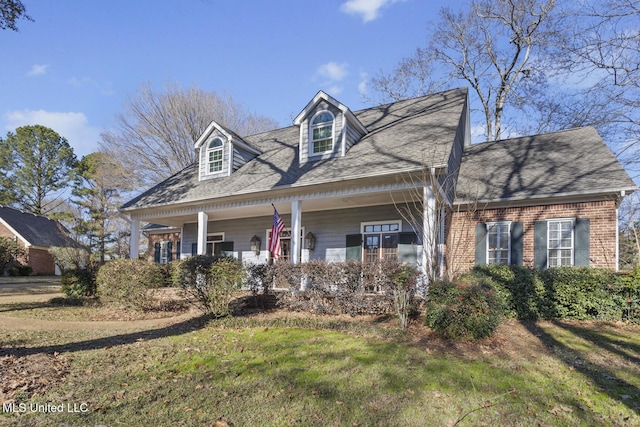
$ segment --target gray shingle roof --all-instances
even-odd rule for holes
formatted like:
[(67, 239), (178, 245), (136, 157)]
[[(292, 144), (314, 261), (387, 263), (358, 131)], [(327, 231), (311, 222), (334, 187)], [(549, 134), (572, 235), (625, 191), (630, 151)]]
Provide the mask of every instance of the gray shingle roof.
[(192, 165), (123, 205), (121, 209), (128, 210), (178, 203), (199, 201), (240, 194), (259, 193), (279, 188), (303, 186), (356, 178), (377, 176), (406, 170), (419, 169), (427, 156), (433, 165), (442, 165), (446, 163), (467, 101), (467, 89), (456, 89), (445, 92), (384, 105), (359, 111), (353, 113), (369, 132), (342, 157), (310, 162), (300, 166), (298, 157), (299, 127), (292, 126), (242, 138), (247, 143), (263, 153), (227, 177), (199, 181), (197, 164)]
[(517, 138), (491, 143), (482, 143), (466, 147), (460, 169), (456, 191), (456, 203), (483, 201), (518, 200), (566, 195), (577, 195), (615, 193), (622, 190), (633, 191), (636, 186), (593, 127), (586, 127), (535, 136)]
[(62, 247), (75, 247), (76, 243), (68, 236), (68, 231), (57, 221), (41, 216), (28, 213), (9, 207), (0, 206), (0, 217), (24, 239), (32, 245), (36, 246), (49, 247), (53, 246)]

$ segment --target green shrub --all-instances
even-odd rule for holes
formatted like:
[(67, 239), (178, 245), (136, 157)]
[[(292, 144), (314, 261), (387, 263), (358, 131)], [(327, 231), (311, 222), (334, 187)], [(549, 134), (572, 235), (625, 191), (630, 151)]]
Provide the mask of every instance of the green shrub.
[(27, 276), (31, 275), (33, 271), (32, 267), (28, 265), (18, 264), (16, 267), (18, 275), (21, 276)]
[(614, 272), (608, 270), (584, 267), (559, 267), (540, 271), (540, 276), (546, 285), (549, 293), (549, 297), (553, 304), (558, 318), (572, 318), (580, 320), (592, 319), (597, 320), (610, 320), (621, 319), (623, 308), (620, 301), (615, 298), (616, 276)]
[(460, 280), (490, 285), (495, 289), (500, 298), (504, 303), (504, 314), (508, 317), (514, 317), (520, 319), (550, 319), (558, 316), (553, 302), (548, 296), (548, 288), (540, 275), (540, 271), (525, 267), (496, 264), (475, 267), (471, 272), (463, 276)]
[(93, 273), (85, 269), (78, 270), (69, 270), (64, 272), (61, 277), (61, 288), (63, 293), (69, 298), (76, 299), (86, 297), (91, 297), (96, 295), (96, 282)]
[(137, 259), (119, 259), (107, 263), (100, 268), (96, 277), (98, 295), (113, 298), (125, 306), (132, 309), (145, 311), (151, 309), (153, 305), (153, 298), (149, 294), (148, 290), (152, 288), (157, 288), (164, 285), (164, 277), (158, 265)]
[(179, 262), (174, 268), (174, 283), (182, 289), (189, 302), (196, 306), (206, 314), (216, 317), (223, 317), (231, 314), (230, 303), (236, 291), (240, 289), (246, 276), (243, 265), (234, 258), (227, 257), (217, 258), (205, 256), (195, 256)]
[(492, 285), (505, 302), (505, 315), (522, 319), (541, 319), (564, 318), (603, 320), (611, 321), (620, 320), (640, 322), (640, 270), (624, 273), (619, 273), (606, 269), (582, 267), (562, 267), (540, 270), (523, 267), (500, 265), (489, 265), (476, 267), (461, 279)]
[(486, 284), (475, 284), (444, 282), (431, 284), (426, 303), (426, 324), (444, 338), (455, 339), (478, 339), (491, 336), (499, 325), (503, 317), (502, 304), (494, 289)]

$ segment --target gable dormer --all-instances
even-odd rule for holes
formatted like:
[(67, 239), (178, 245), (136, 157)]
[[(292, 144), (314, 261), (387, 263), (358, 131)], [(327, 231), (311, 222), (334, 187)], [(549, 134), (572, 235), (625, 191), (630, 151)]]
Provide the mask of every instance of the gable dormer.
[(299, 154), (300, 164), (304, 164), (310, 161), (314, 161), (345, 156), (350, 147), (368, 133), (366, 129), (349, 109), (334, 98), (321, 90), (307, 105), (295, 119), (294, 124), (300, 128)]
[(199, 180), (203, 180), (229, 176), (247, 162), (262, 153), (250, 146), (245, 142), (234, 132), (212, 121), (205, 131), (195, 143), (195, 148), (198, 152), (199, 164)]

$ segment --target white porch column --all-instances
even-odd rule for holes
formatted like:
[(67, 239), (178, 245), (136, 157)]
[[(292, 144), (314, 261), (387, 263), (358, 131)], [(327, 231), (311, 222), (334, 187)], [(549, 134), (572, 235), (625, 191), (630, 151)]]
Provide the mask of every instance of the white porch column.
[(422, 259), (422, 272), (428, 278), (433, 278), (434, 276), (437, 237), (439, 230), (436, 229), (436, 200), (430, 182), (423, 187), (423, 233), (422, 240), (423, 244)]
[(198, 211), (198, 229), (197, 252), (198, 255), (205, 255), (206, 253), (207, 233), (208, 217), (207, 213), (203, 211)]
[(302, 245), (301, 232), (301, 223), (302, 205), (302, 201), (296, 200), (291, 202), (291, 222), (292, 220), (291, 229), (291, 264), (300, 264), (301, 243)]
[(130, 259), (139, 259), (139, 249), (140, 227), (140, 220), (132, 218), (131, 221), (131, 225), (130, 248)]

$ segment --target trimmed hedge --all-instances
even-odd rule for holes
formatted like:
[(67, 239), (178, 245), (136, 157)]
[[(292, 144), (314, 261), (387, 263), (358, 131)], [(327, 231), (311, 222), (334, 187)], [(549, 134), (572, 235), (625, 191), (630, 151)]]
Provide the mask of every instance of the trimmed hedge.
[(563, 267), (540, 270), (517, 266), (495, 265), (476, 266), (472, 271), (462, 276), (460, 280), (493, 286), (505, 303), (505, 315), (520, 319), (539, 319), (570, 318), (580, 320), (628, 321), (640, 323), (640, 268), (630, 273), (617, 273), (611, 270), (585, 267)]
[(200, 309), (205, 314), (215, 317), (223, 317), (231, 314), (230, 303), (234, 296), (234, 292), (240, 289), (246, 278), (246, 273), (244, 267), (237, 259), (230, 257), (215, 257), (203, 255), (198, 255), (180, 261), (173, 266), (173, 281), (176, 287), (180, 287), (190, 303)]
[(137, 310), (145, 311), (151, 309), (153, 305), (153, 299), (148, 290), (154, 288), (158, 288), (164, 286), (164, 277), (159, 265), (149, 263), (145, 261), (137, 259), (118, 259), (107, 263), (99, 269), (96, 279), (98, 295), (110, 297), (115, 299), (125, 306)]
[(450, 339), (478, 339), (491, 336), (502, 321), (503, 315), (503, 302), (492, 286), (485, 284), (476, 284), (448, 282), (436, 282), (430, 286), (425, 308), (427, 325), (442, 337)]

